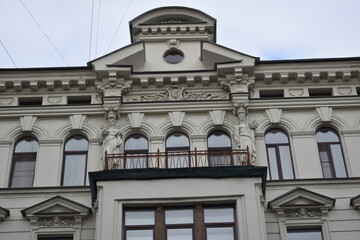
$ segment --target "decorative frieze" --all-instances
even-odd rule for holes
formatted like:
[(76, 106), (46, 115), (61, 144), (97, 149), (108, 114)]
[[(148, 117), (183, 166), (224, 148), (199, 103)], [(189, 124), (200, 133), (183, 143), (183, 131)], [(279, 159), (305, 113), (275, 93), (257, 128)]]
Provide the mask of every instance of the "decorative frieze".
[(62, 96), (49, 96), (46, 98), (49, 105), (54, 105), (61, 104), (62, 100)]
[(351, 95), (352, 91), (352, 89), (349, 85), (349, 87), (338, 87), (337, 89), (339, 94), (342, 95)]
[(54, 216), (56, 217), (48, 218), (39, 218), (37, 222), (37, 226), (42, 227), (66, 227), (71, 226), (72, 228), (75, 224), (75, 219), (72, 217), (66, 217)]
[(289, 95), (292, 97), (300, 97), (304, 95), (304, 89), (302, 88), (296, 88), (292, 89), (288, 89)]
[(4, 98), (0, 98), (0, 106), (10, 106), (14, 103), (15, 99), (14, 97), (6, 97)]
[(175, 87), (175, 88), (165, 90), (158, 92), (147, 93), (135, 96), (128, 96), (124, 97), (124, 102), (146, 102), (169, 101), (180, 101), (213, 100), (225, 100), (229, 99), (228, 94), (224, 93), (211, 92), (205, 91), (190, 91), (183, 88), (179, 88)]
[(284, 213), (284, 217), (287, 218), (309, 218), (318, 217), (322, 217), (322, 213), (320, 209), (314, 209), (298, 208), (300, 209), (290, 210), (285, 210)]

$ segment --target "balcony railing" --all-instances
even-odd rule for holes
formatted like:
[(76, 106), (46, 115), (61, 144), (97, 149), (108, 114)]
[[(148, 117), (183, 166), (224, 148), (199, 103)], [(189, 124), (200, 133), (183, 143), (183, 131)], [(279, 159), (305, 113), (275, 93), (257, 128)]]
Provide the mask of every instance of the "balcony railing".
[(251, 165), (249, 150), (215, 151), (197, 151), (195, 148), (195, 151), (177, 152), (160, 152), (160, 151), (149, 153), (140, 153), (118, 154), (109, 154), (105, 153), (105, 164), (104, 169), (125, 169), (148, 168), (177, 168), (200, 167), (236, 166)]

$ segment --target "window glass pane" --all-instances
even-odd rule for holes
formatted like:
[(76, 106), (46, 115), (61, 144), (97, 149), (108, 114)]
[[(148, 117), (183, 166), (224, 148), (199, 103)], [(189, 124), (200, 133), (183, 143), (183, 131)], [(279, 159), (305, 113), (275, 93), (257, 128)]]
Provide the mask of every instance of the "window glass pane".
[(229, 135), (222, 131), (215, 131), (210, 134), (208, 138), (208, 148), (216, 148), (220, 147), (225, 148), (230, 148), (231, 150), (231, 140), (229, 136)]
[(219, 153), (213, 152), (209, 152), (209, 158), (210, 166), (231, 166), (232, 164), (232, 156), (230, 155), (226, 155)]
[(265, 136), (265, 140), (266, 144), (286, 144), (289, 142), (288, 139), (287, 135), (281, 130), (277, 129), (272, 129), (268, 131), (267, 132)]
[(278, 180), (279, 178), (278, 166), (276, 158), (276, 152), (274, 147), (268, 147), (267, 150), (268, 154), (268, 158), (270, 170), (271, 178), (273, 180)]
[(191, 237), (193, 236), (192, 229), (190, 228), (185, 228), (183, 229), (167, 229), (167, 240), (190, 240), (194, 239)]
[(32, 187), (35, 169), (35, 161), (19, 161), (15, 162), (14, 170), (12, 178), (11, 187)]
[(172, 147), (189, 147), (189, 140), (187, 136), (182, 133), (172, 133), (171, 136), (170, 134), (166, 140), (166, 146), (167, 148)]
[(287, 145), (285, 146), (279, 146), (280, 157), (282, 170), (283, 175), (283, 179), (292, 179), (294, 178), (293, 171), (291, 156), (289, 146)]
[(322, 233), (320, 229), (305, 229), (307, 230), (301, 229), (288, 229), (287, 232), (287, 239), (290, 240), (322, 240)]
[(165, 213), (165, 223), (168, 224), (176, 224), (189, 223), (193, 223), (193, 209), (172, 209), (170, 210), (166, 210)]
[(344, 161), (340, 144), (331, 144), (330, 148), (331, 148), (332, 157), (333, 157), (335, 171), (336, 173), (336, 177), (347, 177), (346, 169), (344, 163)]
[(34, 138), (30, 137), (24, 137), (26, 138), (22, 138), (16, 145), (15, 149), (15, 153), (26, 152), (37, 152), (39, 144), (38, 143)]
[(154, 225), (155, 223), (155, 212), (152, 210), (129, 210), (125, 212), (125, 224), (126, 226), (137, 225)]
[(321, 143), (328, 142), (339, 142), (339, 138), (338, 136), (333, 129), (329, 128), (320, 128), (316, 133), (316, 138), (318, 143), (323, 142)]
[(86, 154), (79, 154), (75, 155), (66, 155), (65, 158), (64, 167), (63, 186), (73, 186), (84, 185), (85, 172), (86, 158)]
[(126, 233), (126, 239), (129, 240), (153, 240), (153, 235), (154, 237), (153, 230), (127, 230)]
[(88, 143), (87, 139), (82, 136), (73, 136), (67, 141), (65, 147), (65, 151), (87, 151), (88, 149)]
[(207, 228), (206, 231), (207, 236), (207, 240), (234, 240), (234, 231), (232, 227), (223, 227), (219, 228)]
[(147, 150), (148, 148), (148, 143), (147, 139), (143, 136), (139, 134), (133, 134), (135, 135), (131, 135), (125, 142), (125, 150)]
[(166, 167), (171, 168), (182, 168), (189, 167), (189, 158), (188, 151), (168, 151), (167, 162), (168, 166)]
[(330, 178), (334, 177), (332, 172), (331, 170), (330, 161), (328, 155), (329, 151), (328, 146), (327, 144), (318, 144), (320, 159), (323, 172), (325, 178)]
[(135, 168), (146, 168), (147, 166), (147, 160), (146, 153), (141, 153), (143, 154), (126, 154), (126, 168), (130, 169)]
[(205, 210), (204, 208), (204, 213), (205, 223), (217, 223), (222, 222), (220, 223), (227, 222), (234, 222), (234, 209), (232, 208), (206, 208)]

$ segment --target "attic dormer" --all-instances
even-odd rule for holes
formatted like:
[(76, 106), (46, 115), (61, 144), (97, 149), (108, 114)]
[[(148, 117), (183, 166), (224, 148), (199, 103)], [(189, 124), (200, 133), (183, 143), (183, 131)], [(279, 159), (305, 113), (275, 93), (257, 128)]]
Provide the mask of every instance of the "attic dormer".
[(164, 39), (178, 39), (182, 40), (186, 39), (191, 40), (205, 40), (216, 43), (216, 19), (200, 11), (194, 9), (183, 7), (163, 7), (148, 11), (141, 15), (130, 21), (131, 42), (133, 43), (141, 40), (148, 41), (164, 41)]

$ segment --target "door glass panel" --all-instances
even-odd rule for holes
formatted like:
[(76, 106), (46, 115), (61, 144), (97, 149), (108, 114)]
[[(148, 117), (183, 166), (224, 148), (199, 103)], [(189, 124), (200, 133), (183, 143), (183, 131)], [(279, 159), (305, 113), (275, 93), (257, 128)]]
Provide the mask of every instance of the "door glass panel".
[(234, 209), (232, 208), (206, 208), (208, 209), (204, 209), (205, 221), (205, 223), (214, 223), (223, 222), (221, 223), (228, 222), (234, 222)]
[(220, 131), (215, 131), (210, 134), (208, 138), (208, 148), (231, 148), (231, 140), (229, 136), (229, 135), (224, 132)]
[(129, 210), (125, 212), (125, 224), (126, 226), (137, 225), (154, 225), (155, 223), (155, 212), (152, 210), (132, 210), (134, 211)]
[(339, 142), (339, 138), (337, 134), (330, 128), (320, 128), (316, 133), (316, 139), (318, 143), (338, 142)]
[(153, 230), (127, 230), (126, 233), (126, 239), (129, 240), (153, 240), (153, 235), (154, 237)]
[(279, 146), (280, 157), (282, 170), (283, 175), (283, 179), (294, 179), (293, 170), (291, 158), (290, 150), (288, 145), (284, 146)]
[(221, 227), (217, 228), (207, 228), (206, 231), (207, 236), (207, 240), (234, 240), (234, 231), (232, 227)]
[(176, 147), (188, 147), (189, 145), (189, 140), (187, 136), (182, 133), (172, 133), (171, 136), (170, 134), (166, 140), (166, 146), (167, 148)]
[(192, 230), (191, 228), (184, 228), (182, 229), (168, 229), (167, 232), (167, 240), (191, 240), (193, 239), (193, 235)]
[(65, 151), (87, 151), (88, 149), (88, 143), (87, 139), (86, 139), (82, 136), (73, 136), (66, 142)]
[(178, 224), (193, 223), (193, 210), (191, 209), (172, 209), (170, 210), (166, 210), (165, 213), (165, 223), (168, 224)]

